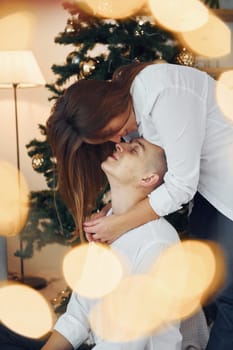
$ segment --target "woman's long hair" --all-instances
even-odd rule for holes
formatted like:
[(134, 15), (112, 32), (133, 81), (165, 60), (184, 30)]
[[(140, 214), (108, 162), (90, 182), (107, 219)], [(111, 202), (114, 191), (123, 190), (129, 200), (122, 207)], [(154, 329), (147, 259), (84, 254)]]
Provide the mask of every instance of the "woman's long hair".
[[(116, 134), (117, 130), (108, 131), (103, 133), (103, 130), (111, 120), (126, 111), (131, 100), (130, 89), (132, 82), (137, 74), (146, 66), (152, 63), (135, 63), (130, 65), (121, 67), (116, 70), (111, 81), (95, 80), (81, 80), (73, 84), (65, 91), (64, 95), (57, 100), (52, 109), (51, 114), (47, 122), (47, 129), (48, 141), (51, 146), (53, 154), (57, 159), (58, 181), (59, 190), (66, 204), (73, 215), (79, 235), (83, 240), (83, 221), (91, 214), (95, 207), (97, 198), (107, 185), (107, 180), (100, 166), (101, 162), (111, 153), (114, 147), (114, 143), (106, 141), (112, 136)], [(92, 141), (96, 144), (89, 144), (85, 142), (87, 139)]]

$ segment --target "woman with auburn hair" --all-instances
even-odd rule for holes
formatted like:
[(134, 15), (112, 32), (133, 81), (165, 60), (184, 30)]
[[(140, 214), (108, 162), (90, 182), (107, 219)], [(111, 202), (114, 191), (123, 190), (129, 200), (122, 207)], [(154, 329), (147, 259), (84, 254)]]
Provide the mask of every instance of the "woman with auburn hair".
[[(81, 80), (73, 84), (65, 91), (64, 95), (58, 99), (52, 109), (52, 112), (47, 122), (47, 131), (48, 139), (57, 162), (58, 172), (59, 190), (62, 195), (65, 202), (73, 215), (80, 236), (83, 240), (83, 228), (84, 218), (89, 217), (96, 206), (96, 199), (103, 193), (107, 186), (107, 181), (105, 176), (101, 169), (100, 164), (112, 151), (114, 147), (114, 141), (120, 141), (121, 137), (115, 137), (123, 126), (127, 126), (127, 131), (124, 131), (124, 136), (129, 132), (133, 131), (137, 129), (136, 121), (130, 122), (134, 117), (133, 115), (132, 98), (130, 94), (130, 86), (136, 72), (142, 70), (142, 64), (134, 66), (131, 74), (131, 78), (122, 80), (115, 77), (113, 81)], [(149, 65), (145, 63), (143, 66)]]
[[(212, 240), (218, 243), (225, 253), (227, 270), (226, 284), (216, 299), (216, 319), (211, 330), (211, 334), (207, 350), (233, 350), (233, 180), (233, 123), (223, 115), (217, 103), (215, 94), (216, 86), (215, 80), (205, 73), (194, 68), (169, 64), (135, 63), (119, 68), (115, 73), (111, 81), (81, 80), (70, 86), (55, 105), (47, 124), (48, 138), (57, 161), (58, 169), (59, 188), (74, 217), (80, 234), (84, 229), (89, 240), (99, 240), (110, 243), (122, 234), (133, 228), (177, 210), (193, 199), (193, 206), (190, 218), (190, 231), (193, 238)], [(137, 132), (151, 143), (156, 144), (164, 149), (168, 167), (163, 184), (152, 192), (146, 199), (124, 214), (120, 215), (104, 216), (104, 212), (91, 220), (85, 220), (93, 210), (97, 196), (105, 187), (106, 181), (100, 168), (100, 162), (113, 146), (114, 142), (119, 142), (123, 138), (128, 138), (132, 132)]]

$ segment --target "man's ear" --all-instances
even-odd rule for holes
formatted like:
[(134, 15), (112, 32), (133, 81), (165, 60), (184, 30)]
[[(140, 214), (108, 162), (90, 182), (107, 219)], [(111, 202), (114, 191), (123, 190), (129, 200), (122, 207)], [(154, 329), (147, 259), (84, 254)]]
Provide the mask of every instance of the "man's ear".
[(154, 188), (159, 181), (159, 175), (156, 173), (152, 173), (150, 174), (149, 174), (143, 177), (140, 181), (140, 185), (144, 187), (151, 187), (153, 186)]

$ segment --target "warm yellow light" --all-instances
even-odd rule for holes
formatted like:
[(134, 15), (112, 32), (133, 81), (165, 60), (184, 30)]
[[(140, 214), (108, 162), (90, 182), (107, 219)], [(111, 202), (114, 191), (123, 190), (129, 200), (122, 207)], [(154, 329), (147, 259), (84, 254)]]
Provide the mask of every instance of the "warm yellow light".
[(139, 11), (145, 4), (147, 0), (126, 0), (128, 1), (122, 0), (76, 0), (78, 6), (86, 12), (92, 15), (107, 18), (117, 19), (118, 18), (124, 18), (132, 15)]
[(0, 318), (2, 323), (15, 332), (27, 337), (38, 338), (50, 331), (53, 325), (53, 318), (51, 309), (44, 297), (35, 290), (24, 285), (16, 284), (11, 284), (7, 285), (0, 286)]
[(155, 279), (148, 275), (134, 275), (127, 278), (123, 279), (116, 289), (101, 300), (101, 302), (95, 305), (91, 311), (89, 317), (91, 327), (97, 335), (106, 340), (117, 342), (125, 342), (135, 340), (161, 329), (165, 324), (164, 317), (168, 312), (172, 305), (172, 301), (157, 283)]
[(192, 240), (173, 245), (164, 252), (151, 269), (147, 275), (133, 275), (123, 279), (117, 287), (110, 293), (103, 298), (92, 309), (89, 316), (91, 327), (98, 336), (108, 341), (121, 342), (131, 341), (160, 331), (164, 329), (172, 323), (190, 316), (198, 310), (202, 304), (207, 298), (212, 296), (221, 285), (224, 278), (224, 268), (222, 252), (218, 246), (213, 244), (206, 244), (202, 242)]
[(192, 240), (188, 240), (181, 243), (174, 245), (167, 249), (155, 264), (152, 270), (153, 275), (162, 282), (165, 288), (168, 289), (174, 298), (199, 297), (210, 284), (214, 276), (216, 262), (211, 250), (208, 245), (202, 242)]
[(174, 0), (170, 1), (158, 0), (148, 0), (149, 6), (152, 13), (156, 20), (163, 26), (171, 30), (180, 32), (181, 31), (186, 31), (193, 30), (200, 27), (208, 21), (208, 10), (206, 6), (200, 1), (196, 0)]
[(4, 161), (0, 161), (0, 235), (5, 236), (13, 236), (17, 234), (21, 231), (24, 226), (27, 219), (29, 207), (29, 192), (27, 184), (22, 174), (18, 172), (17, 168), (8, 163)]
[(65, 257), (63, 261), (63, 270), (64, 276), (69, 286), (78, 293), (78, 294), (88, 298), (99, 298), (113, 290), (121, 280), (123, 272), (123, 267), (118, 257), (109, 247), (102, 244), (92, 242), (87, 244), (83, 244), (71, 250)]
[(221, 74), (217, 82), (216, 93), (218, 104), (225, 116), (233, 120), (233, 70), (229, 70)]
[(180, 40), (184, 42), (184, 46), (189, 47), (193, 51), (200, 55), (208, 57), (215, 57), (215, 58), (224, 56), (230, 53), (231, 49), (231, 33), (229, 28), (224, 22), (210, 12), (208, 22), (199, 28), (191, 31), (180, 33)]
[(0, 50), (17, 49), (21, 49), (26, 48), (29, 46), (31, 38), (33, 33), (35, 22), (35, 18), (31, 12), (27, 11), (21, 11), (6, 15), (0, 19)]
[(170, 296), (173, 301), (173, 305), (168, 316), (170, 320), (174, 319), (174, 320), (186, 317), (194, 312), (199, 305), (203, 303), (206, 299), (214, 294), (222, 281), (222, 276), (224, 276), (224, 258), (220, 249), (217, 245), (211, 244), (207, 244), (206, 242), (191, 240), (187, 240), (172, 246), (166, 250), (160, 258), (154, 265), (151, 272), (154, 277), (163, 287)]

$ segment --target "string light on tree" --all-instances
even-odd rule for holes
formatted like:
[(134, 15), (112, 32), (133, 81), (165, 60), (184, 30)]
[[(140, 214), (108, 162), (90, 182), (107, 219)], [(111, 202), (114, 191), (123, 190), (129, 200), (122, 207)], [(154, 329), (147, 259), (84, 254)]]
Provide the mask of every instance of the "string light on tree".
[(163, 57), (161, 52), (157, 52), (157, 57), (153, 62), (157, 64), (163, 63), (167, 63), (167, 62)]

